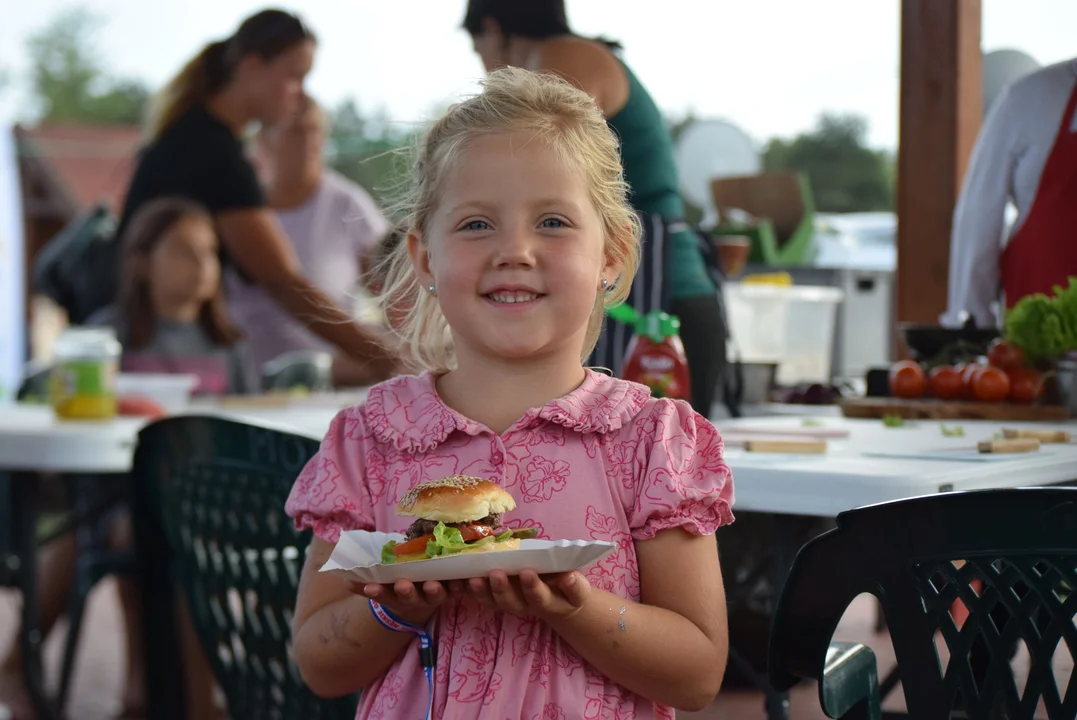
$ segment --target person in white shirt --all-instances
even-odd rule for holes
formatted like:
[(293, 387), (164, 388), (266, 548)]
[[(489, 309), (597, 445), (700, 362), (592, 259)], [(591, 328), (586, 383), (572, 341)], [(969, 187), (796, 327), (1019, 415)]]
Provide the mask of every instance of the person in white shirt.
[[(1024, 296), (1036, 293), (1051, 294), (1054, 285), (1066, 286), (1068, 277), (1077, 275), (1077, 58), (1035, 71), (1007, 88), (992, 107), (977, 140), (954, 215), (952, 236), (947, 312), (939, 319), (944, 326), (962, 326), (968, 318), (984, 329), (1000, 326), (1003, 312), (995, 307), (1010, 308)], [(1009, 237), (1005, 236), (1006, 207), (1010, 201), (1017, 207), (1017, 218)]]
[[(310, 97), (304, 97), (300, 111), (288, 121), (264, 127), (255, 140), (254, 161), (266, 185), (266, 198), (292, 242), (304, 273), (340, 307), (353, 307), (354, 292), (360, 287), (362, 257), (371, 251), (390, 226), (371, 196), (356, 184), (325, 166), (323, 154), (329, 121), (321, 108)], [(239, 327), (243, 330), (253, 365), (258, 368), (284, 353), (303, 350), (334, 352), (333, 348), (280, 309), (261, 288), (247, 283), (234, 272), (227, 279), (228, 310)], [(364, 367), (339, 356), (334, 363), (334, 379), (337, 384), (365, 384)]]

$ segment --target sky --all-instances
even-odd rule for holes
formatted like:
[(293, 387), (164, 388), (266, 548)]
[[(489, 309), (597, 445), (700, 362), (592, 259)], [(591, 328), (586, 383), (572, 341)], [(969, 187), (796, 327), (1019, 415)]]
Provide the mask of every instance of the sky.
[[(617, 38), (625, 47), (624, 57), (667, 115), (723, 118), (737, 124), (759, 143), (773, 136), (791, 137), (812, 127), (822, 111), (858, 113), (869, 121), (869, 143), (891, 150), (897, 145), (900, 0), (661, 0), (567, 0), (570, 22), (578, 34)], [(353, 97), (364, 110), (384, 109), (393, 123), (419, 123), (461, 94), (473, 91), (483, 70), (461, 25), (466, 0), (291, 0), (278, 6), (298, 10), (320, 38), (319, 54), (309, 81), (310, 92), (328, 106)], [(206, 42), (228, 36), (244, 17), (266, 5), (253, 0), (87, 0), (83, 4), (107, 20), (96, 40), (103, 61), (109, 72), (140, 79), (155, 87), (161, 85)], [(984, 0), (983, 49), (1017, 48), (1046, 65), (1077, 55), (1077, 3), (1073, 0)], [(0, 65), (11, 79), (0, 92), (0, 119), (27, 115), (25, 39), (73, 0), (0, 0)]]

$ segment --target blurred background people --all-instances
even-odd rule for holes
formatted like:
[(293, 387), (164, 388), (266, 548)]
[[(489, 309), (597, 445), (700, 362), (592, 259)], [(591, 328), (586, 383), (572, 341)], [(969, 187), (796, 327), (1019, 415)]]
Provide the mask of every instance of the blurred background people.
[[(1000, 319), (993, 308), (1003, 295), (1001, 310), (1010, 308), (1023, 297), (1036, 293), (1051, 294), (1055, 285), (1066, 287), (1068, 278), (1077, 274), (1077, 58), (1042, 68), (1012, 83), (995, 102), (977, 139), (955, 212), (952, 232), (947, 313), (940, 319), (945, 325), (960, 326), (970, 317), (979, 328), (996, 328)], [(1007, 204), (1012, 202), (1018, 213), (1012, 229), (1005, 229)]]
[[(389, 225), (371, 196), (361, 187), (324, 165), (324, 152), (329, 119), (316, 102), (304, 94), (297, 113), (263, 127), (254, 142), (254, 161), (264, 181), (266, 199), (291, 241), (302, 273), (338, 307), (355, 310), (355, 292), (360, 286), (362, 256), (370, 253)], [(247, 337), (252, 360), (257, 368), (286, 353), (298, 351), (320, 351), (339, 355), (334, 365), (336, 384), (359, 385), (378, 379), (377, 367), (338, 352), (335, 347), (281, 307), (264, 287), (247, 282), (238, 271), (227, 274), (228, 309)]]
[[(141, 155), (128, 192), (118, 231), (122, 235), (133, 215), (146, 203), (165, 194), (187, 197), (208, 207), (219, 230), (226, 269), (279, 304), (282, 310), (345, 356), (362, 363), (374, 379), (386, 377), (396, 369), (392, 354), (374, 329), (359, 326), (333, 296), (307, 275), (289, 237), (267, 205), (265, 195), (241, 142), (241, 134), (255, 120), (271, 126), (288, 122), (304, 105), (303, 83), (313, 64), (316, 38), (297, 16), (278, 10), (265, 10), (246, 19), (232, 37), (208, 45), (163, 89), (150, 113), (150, 142)], [(272, 189), (287, 201), (287, 192), (299, 195), (294, 185), (290, 190)]]
[[(640, 215), (644, 231), (641, 266), (627, 303), (641, 313), (659, 309), (680, 317), (680, 332), (689, 364), (693, 408), (709, 416), (724, 365), (725, 331), (716, 287), (707, 269), (697, 235), (684, 220), (684, 205), (679, 193), (671, 133), (651, 96), (616, 51), (621, 47), (611, 40), (583, 38), (571, 32), (563, 0), (469, 0), (464, 25), (487, 72), (506, 65), (558, 74), (592, 95), (620, 140), (625, 178), (631, 189), (631, 202)], [(589, 363), (620, 373), (633, 328), (607, 318), (602, 337)]]

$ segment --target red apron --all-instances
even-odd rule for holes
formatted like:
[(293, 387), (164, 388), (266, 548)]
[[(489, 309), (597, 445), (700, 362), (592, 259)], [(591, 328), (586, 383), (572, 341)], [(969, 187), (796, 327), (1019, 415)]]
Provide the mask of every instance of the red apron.
[(1037, 293), (1052, 294), (1054, 285), (1067, 286), (1069, 276), (1077, 276), (1077, 132), (1070, 132), (1077, 103), (1077, 85), (1070, 96), (1055, 143), (1045, 165), (1029, 214), (1007, 245), (1000, 258), (1000, 275), (1007, 308), (1012, 308), (1015, 303), (1025, 296)]

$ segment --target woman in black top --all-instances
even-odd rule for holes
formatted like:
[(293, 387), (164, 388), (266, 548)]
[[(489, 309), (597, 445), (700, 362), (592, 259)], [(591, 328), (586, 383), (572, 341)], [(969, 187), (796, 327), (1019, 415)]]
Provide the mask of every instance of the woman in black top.
[(125, 201), (118, 232), (121, 236), (133, 216), (145, 202), (164, 196), (180, 196), (195, 200), (210, 210), (218, 227), (224, 260), (250, 282), (258, 284), (279, 304), (318, 335), (341, 349), (346, 358), (368, 364), (372, 377), (387, 377), (396, 367), (382, 336), (360, 326), (304, 275), (291, 243), (266, 205), (255, 171), (244, 155), (240, 134), (252, 121), (277, 122), (297, 110), (303, 95), (303, 83), (313, 64), (315, 37), (297, 16), (278, 10), (265, 10), (247, 18), (230, 38), (208, 44), (166, 87), (151, 106), (149, 126), (150, 142), (141, 155)]

